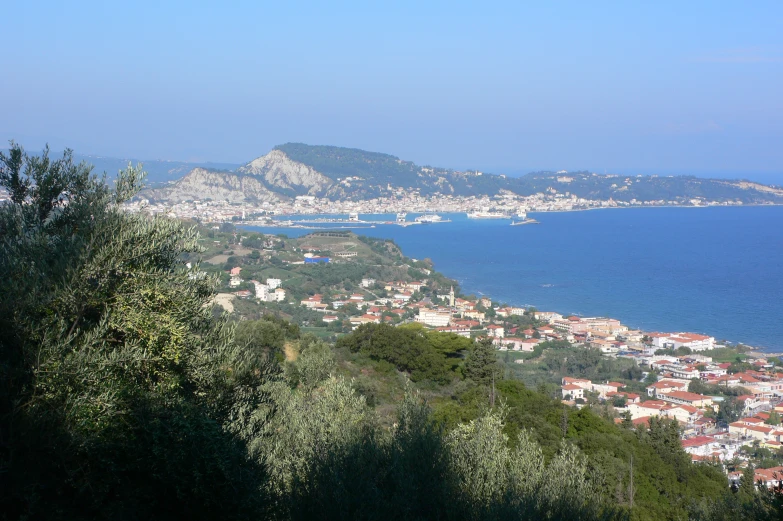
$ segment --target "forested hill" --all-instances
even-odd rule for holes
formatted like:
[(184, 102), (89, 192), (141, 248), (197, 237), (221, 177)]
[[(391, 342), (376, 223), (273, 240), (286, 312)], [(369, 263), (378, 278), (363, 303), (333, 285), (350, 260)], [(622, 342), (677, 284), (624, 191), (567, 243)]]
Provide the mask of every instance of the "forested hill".
[(277, 197), (285, 198), (300, 195), (313, 195), (337, 200), (346, 199), (360, 200), (415, 191), (421, 195), (492, 196), (508, 192), (524, 196), (540, 193), (557, 193), (592, 200), (638, 201), (659, 204), (688, 204), (693, 199), (721, 202), (741, 202), (745, 204), (783, 204), (783, 188), (773, 187), (747, 181), (699, 178), (692, 176), (623, 176), (585, 172), (538, 172), (519, 177), (418, 165), (392, 155), (355, 149), (330, 146), (315, 146), (299, 143), (287, 143), (276, 147), (270, 152), (230, 172), (198, 168), (165, 188), (147, 193), (149, 197), (160, 200), (216, 197), (237, 201), (271, 200)]

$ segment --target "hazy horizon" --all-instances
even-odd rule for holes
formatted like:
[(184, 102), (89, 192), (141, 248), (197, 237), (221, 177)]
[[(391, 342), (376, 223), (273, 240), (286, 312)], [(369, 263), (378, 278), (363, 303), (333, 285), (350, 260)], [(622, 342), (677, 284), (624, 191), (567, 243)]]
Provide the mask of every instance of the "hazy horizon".
[(79, 10), (53, 2), (11, 4), (5, 8), (0, 41), (5, 44), (8, 75), (0, 84), (0, 141), (14, 139), (33, 151), (48, 143), (55, 149), (70, 147), (82, 155), (240, 164), (262, 155), (275, 145), (290, 141), (340, 146), (388, 153), (417, 163), (514, 175), (539, 170), (589, 170), (599, 172), (737, 177), (783, 184), (783, 37), (783, 3), (738, 4), (702, 2), (643, 5), (565, 3), (524, 7), (508, 1), (486, 4), (401, 2), (387, 8), (354, 1), (337, 5), (297, 3), (208, 7), (189, 3), (138, 3), (127, 6), (93, 3)]

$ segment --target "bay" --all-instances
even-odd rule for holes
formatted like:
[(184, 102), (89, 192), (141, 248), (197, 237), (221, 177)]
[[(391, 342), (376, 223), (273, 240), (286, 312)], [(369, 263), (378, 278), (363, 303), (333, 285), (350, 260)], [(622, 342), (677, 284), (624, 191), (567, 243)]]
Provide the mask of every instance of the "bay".
[[(440, 214), (451, 223), (409, 226), (381, 225), (353, 230), (359, 234), (393, 239), (408, 257), (432, 259), (437, 270), (458, 281), (464, 293), (490, 296), (493, 300), (514, 305), (534, 305), (538, 309), (585, 316), (610, 316), (647, 331), (690, 331), (709, 334), (720, 340), (745, 343), (766, 350), (783, 350), (783, 207), (779, 206), (690, 208), (670, 207), (530, 214), (540, 225), (509, 226), (509, 220), (472, 220), (461, 214)], [(247, 227), (252, 230), (298, 236), (313, 230)], [(394, 215), (361, 215), (362, 220), (394, 220)]]

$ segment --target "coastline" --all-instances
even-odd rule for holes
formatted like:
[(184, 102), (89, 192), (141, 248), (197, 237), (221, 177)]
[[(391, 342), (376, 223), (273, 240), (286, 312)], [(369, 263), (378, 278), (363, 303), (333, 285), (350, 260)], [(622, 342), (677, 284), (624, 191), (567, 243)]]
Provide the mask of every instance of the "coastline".
[[(409, 257), (432, 258), (438, 271), (460, 282), (463, 293), (488, 294), (496, 301), (515, 305), (530, 304), (541, 310), (567, 310), (581, 316), (612, 316), (648, 331), (672, 330), (702, 332), (733, 344), (742, 344), (763, 352), (782, 351), (782, 330), (760, 316), (781, 312), (778, 301), (770, 302), (769, 295), (780, 283), (769, 271), (779, 256), (779, 250), (757, 253), (754, 246), (733, 245), (732, 229), (738, 237), (759, 236), (758, 228), (767, 229), (770, 217), (777, 219), (780, 205), (756, 205), (753, 212), (719, 212), (714, 220), (696, 216), (705, 214), (672, 211), (620, 214), (609, 212), (593, 213), (594, 218), (568, 217), (569, 211), (536, 213), (543, 226), (509, 228), (507, 219), (470, 220), (463, 216), (455, 219), (450, 227), (419, 226), (404, 230), (394, 226), (360, 227), (352, 230), (357, 234), (393, 239)], [(706, 241), (713, 249), (701, 254), (700, 247), (691, 248), (696, 269), (695, 273), (670, 273), (671, 258), (648, 254), (648, 233), (662, 232), (668, 244), (672, 232), (676, 236), (671, 247), (679, 252), (681, 242)], [(642, 251), (643, 264), (634, 271), (614, 268), (639, 262), (624, 255), (611, 257), (574, 255), (559, 251), (571, 240), (584, 240), (585, 235), (598, 242), (613, 241), (615, 236), (623, 236), (622, 243), (627, 250)], [(762, 273), (748, 280), (748, 251), (755, 257), (765, 257)], [(723, 247), (730, 242), (740, 259), (736, 262), (703, 263), (709, 259), (721, 259), (732, 254)], [(286, 233), (284, 227), (242, 226), (247, 229), (274, 234)], [(768, 232), (759, 239), (767, 249), (771, 243), (779, 243), (780, 232)], [(717, 237), (704, 237), (692, 223), (708, 226)], [(703, 293), (703, 287), (714, 280), (723, 293)], [(310, 229), (291, 229), (292, 236), (308, 233)], [(774, 206), (772, 216), (760, 206)], [(703, 270), (710, 279), (700, 282)], [(774, 282), (771, 289), (764, 274)], [(494, 259), (488, 272), (486, 261)], [(681, 206), (659, 206), (675, 210)], [(733, 277), (738, 282), (726, 284)], [(749, 220), (738, 216), (755, 216)]]

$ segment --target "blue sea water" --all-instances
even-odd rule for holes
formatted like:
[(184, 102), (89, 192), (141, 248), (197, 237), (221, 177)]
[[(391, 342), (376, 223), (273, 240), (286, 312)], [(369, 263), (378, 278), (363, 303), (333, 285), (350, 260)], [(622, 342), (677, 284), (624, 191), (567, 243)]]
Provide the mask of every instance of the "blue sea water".
[[(531, 214), (541, 225), (509, 226), (509, 220), (469, 220), (462, 214), (447, 215), (453, 222), (403, 227), (388, 225), (357, 229), (355, 233), (394, 239), (408, 257), (433, 259), (436, 269), (459, 282), (463, 292), (490, 296), (493, 300), (514, 305), (534, 305), (539, 309), (586, 316), (611, 316), (628, 325), (650, 331), (691, 331), (711, 334), (719, 340), (739, 341), (767, 350), (783, 351), (783, 207), (735, 207), (683, 208), (670, 207)], [(311, 230), (247, 227), (260, 231), (298, 236)], [(360, 216), (364, 220), (378, 219), (389, 220), (394, 216)]]

